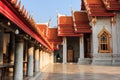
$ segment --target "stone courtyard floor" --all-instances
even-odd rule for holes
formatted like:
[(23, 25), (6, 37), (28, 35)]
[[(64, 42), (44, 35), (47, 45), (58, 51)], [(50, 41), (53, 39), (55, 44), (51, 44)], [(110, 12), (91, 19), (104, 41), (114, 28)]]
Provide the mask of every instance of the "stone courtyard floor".
[(41, 76), (38, 76), (40, 77), (36, 80), (120, 80), (120, 66), (102, 66), (98, 65), (100, 66), (92, 65), (86, 65), (70, 64), (50, 64), (45, 70), (41, 72)]

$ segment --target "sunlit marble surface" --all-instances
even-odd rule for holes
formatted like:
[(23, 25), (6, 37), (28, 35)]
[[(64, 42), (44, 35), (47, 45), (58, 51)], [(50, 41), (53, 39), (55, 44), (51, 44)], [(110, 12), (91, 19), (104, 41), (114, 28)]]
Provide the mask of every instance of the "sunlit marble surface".
[(40, 80), (120, 80), (120, 66), (102, 66), (98, 65), (100, 66), (91, 65), (87, 65), (71, 64), (50, 64), (45, 70), (41, 72), (41, 76), (37, 79)]

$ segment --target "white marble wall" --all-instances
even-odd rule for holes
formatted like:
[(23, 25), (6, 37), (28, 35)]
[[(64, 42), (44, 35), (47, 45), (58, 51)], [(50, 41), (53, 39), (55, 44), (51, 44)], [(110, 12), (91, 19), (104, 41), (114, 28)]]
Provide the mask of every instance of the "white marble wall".
[[(93, 59), (92, 63), (95, 64), (115, 65), (120, 65), (120, 13), (118, 12), (119, 13), (115, 13), (117, 14), (114, 18), (114, 19), (116, 23), (112, 25), (111, 22), (111, 18), (113, 17), (98, 17), (100, 18), (97, 17), (96, 23), (95, 26), (92, 22), (90, 23), (92, 27), (92, 38), (93, 42), (92, 44), (93, 48), (92, 52), (93, 50)], [(98, 35), (103, 28), (105, 28), (111, 35), (110, 44), (110, 48), (111, 46), (112, 52), (110, 53), (99, 53), (98, 50), (98, 44), (99, 46), (98, 41)]]
[[(120, 12), (118, 12), (117, 14), (116, 12), (115, 20), (116, 22), (114, 26), (112, 27), (116, 27), (116, 43), (117, 41), (116, 46), (115, 48), (114, 46), (114, 50), (117, 52), (115, 53), (113, 53), (113, 65), (120, 65)], [(115, 42), (114, 41), (114, 43), (115, 43)]]
[(117, 51), (118, 49), (117, 53), (120, 54), (120, 13), (117, 13), (116, 18), (115, 16), (116, 22), (117, 31), (116, 29), (117, 32), (117, 49), (118, 47)]
[[(106, 53), (102, 54), (104, 53), (99, 53), (98, 50), (99, 43), (98, 40), (98, 35), (102, 30), (104, 27), (112, 36), (112, 32), (111, 21), (110, 23), (111, 18), (109, 17), (97, 17), (96, 20), (97, 20), (95, 26), (94, 24), (90, 24), (92, 25), (92, 41), (93, 41), (91, 45), (93, 45), (93, 49), (92, 47), (93, 51), (92, 49), (93, 53), (93, 57), (92, 64), (104, 64), (107, 65), (105, 64), (110, 65), (112, 64), (112, 57), (111, 55), (112, 53), (107, 54), (109, 53)], [(111, 36), (110, 42), (110, 46), (112, 49), (112, 38)]]
[[(110, 18), (106, 18), (106, 17), (104, 17), (102, 18), (102, 17), (101, 18), (97, 18), (97, 22), (96, 22), (96, 25), (92, 24), (92, 30), (93, 31), (92, 34), (94, 35), (92, 36), (93, 38), (92, 39), (93, 39), (93, 52), (94, 54), (98, 54), (98, 46), (99, 44), (98, 44), (98, 35), (103, 28), (105, 28), (111, 34), (112, 33), (112, 30), (111, 30), (111, 23), (110, 23)], [(112, 48), (112, 39), (110, 40), (110, 44)], [(111, 37), (112, 38), (112, 37)]]

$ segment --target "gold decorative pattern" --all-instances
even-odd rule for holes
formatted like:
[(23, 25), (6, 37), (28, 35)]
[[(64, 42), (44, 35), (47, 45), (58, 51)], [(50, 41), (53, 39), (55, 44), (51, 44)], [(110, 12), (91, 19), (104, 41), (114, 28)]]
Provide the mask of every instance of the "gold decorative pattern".
[(97, 18), (95, 16), (93, 19), (92, 17), (92, 22), (94, 25), (95, 26), (97, 22)]
[[(21, 1), (18, 2), (18, 0), (12, 0), (10, 1), (14, 8), (19, 12), (20, 12), (20, 14), (24, 17), (22, 18), (26, 18), (24, 19), (31, 24), (33, 26), (35, 26), (35, 21), (34, 20), (28, 13), (24, 7), (23, 5), (21, 9), (20, 7), (21, 5)], [(17, 5), (17, 3), (18, 3), (18, 4)]]
[(116, 22), (115, 17), (112, 17), (111, 20), (111, 25), (113, 26)]
[(104, 28), (103, 28), (98, 35), (98, 43), (99, 41), (98, 52), (101, 53), (111, 53), (112, 50), (110, 46), (110, 42), (111, 34)]

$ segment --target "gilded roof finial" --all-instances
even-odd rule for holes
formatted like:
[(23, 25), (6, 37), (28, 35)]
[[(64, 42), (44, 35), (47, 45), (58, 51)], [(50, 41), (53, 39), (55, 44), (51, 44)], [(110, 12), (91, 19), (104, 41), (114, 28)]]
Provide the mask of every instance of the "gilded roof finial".
[(24, 8), (24, 4), (21, 9), (21, 13), (23, 16), (25, 9)]
[(96, 15), (92, 20), (92, 22), (94, 25), (95, 26), (97, 22), (97, 20)]
[(18, 8), (20, 12), (21, 1), (19, 1), (19, 2), (16, 6), (17, 10)]
[(17, 4), (17, 0), (11, 0), (11, 3), (15, 5)]
[(112, 16), (111, 21), (112, 27), (116, 22), (115, 17), (113, 17)]

